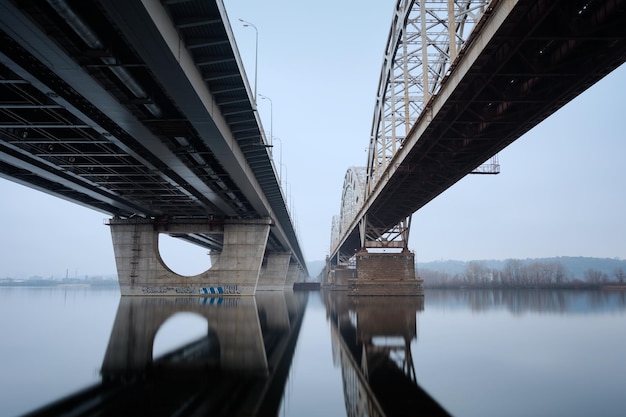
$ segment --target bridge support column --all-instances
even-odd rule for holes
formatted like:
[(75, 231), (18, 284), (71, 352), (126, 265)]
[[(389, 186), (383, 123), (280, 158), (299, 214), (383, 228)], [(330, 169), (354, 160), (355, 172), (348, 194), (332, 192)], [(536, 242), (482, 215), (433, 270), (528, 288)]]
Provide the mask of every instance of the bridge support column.
[(219, 259), (221, 252), (222, 251), (211, 250), (209, 253), (209, 254), (211, 265), (216, 265)]
[(290, 264), (288, 270), (287, 277), (284, 285), (284, 289), (288, 290), (292, 290), (293, 288), (293, 284), (298, 280), (300, 273), (300, 269), (298, 265), (296, 264)]
[(356, 254), (356, 279), (348, 279), (349, 292), (354, 295), (423, 295), (422, 281), (416, 278), (415, 271), (414, 254), (407, 250), (397, 253), (372, 253), (362, 250)]
[(331, 289), (338, 290), (347, 290), (350, 280), (356, 279), (357, 275), (356, 269), (352, 268), (336, 267), (331, 271), (329, 279), (330, 279), (329, 285)]
[(283, 291), (288, 273), (289, 263), (291, 257), (291, 253), (274, 253), (266, 255), (266, 264), (262, 267), (257, 287), (257, 291)]
[[(270, 221), (266, 219), (258, 220), (242, 220), (230, 221), (217, 225), (209, 222), (185, 221), (170, 222), (166, 224), (156, 222), (149, 219), (111, 219), (110, 223), (121, 295), (254, 295), (259, 276), (270, 227)], [(219, 256), (213, 254), (212, 261), (216, 260), (210, 269), (198, 275), (187, 277), (176, 274), (165, 265), (158, 251), (158, 236), (160, 232), (173, 233), (223, 233), (223, 249)]]

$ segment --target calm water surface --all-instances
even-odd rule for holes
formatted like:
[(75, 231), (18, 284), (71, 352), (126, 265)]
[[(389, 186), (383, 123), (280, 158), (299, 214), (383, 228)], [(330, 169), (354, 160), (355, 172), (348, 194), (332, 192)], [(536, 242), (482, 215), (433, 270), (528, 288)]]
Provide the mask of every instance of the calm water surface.
[[(424, 299), (399, 297), (353, 298), (334, 293), (267, 293), (239, 299), (165, 298), (120, 297), (118, 290), (78, 288), (0, 288), (0, 416), (21, 416), (93, 385), (101, 389), (142, 390), (161, 399), (166, 391), (186, 396), (197, 388), (213, 416), (254, 411), (260, 415), (303, 416), (390, 415), (515, 416), (626, 416), (626, 293), (574, 291), (427, 291)], [(122, 402), (115, 415), (142, 415)], [(162, 391), (147, 391), (145, 380), (158, 387)], [(150, 401), (143, 398), (140, 405), (147, 415)]]

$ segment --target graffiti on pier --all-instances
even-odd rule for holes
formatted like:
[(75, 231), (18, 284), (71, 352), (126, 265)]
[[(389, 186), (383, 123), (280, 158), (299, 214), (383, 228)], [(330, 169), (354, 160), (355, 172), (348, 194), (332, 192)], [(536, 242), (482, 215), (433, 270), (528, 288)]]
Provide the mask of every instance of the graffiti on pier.
[(147, 295), (160, 294), (164, 295), (168, 294), (185, 295), (204, 295), (208, 296), (217, 295), (240, 295), (241, 291), (238, 285), (221, 285), (223, 286), (201, 287), (181, 287), (159, 286), (147, 286), (141, 287), (141, 292)]

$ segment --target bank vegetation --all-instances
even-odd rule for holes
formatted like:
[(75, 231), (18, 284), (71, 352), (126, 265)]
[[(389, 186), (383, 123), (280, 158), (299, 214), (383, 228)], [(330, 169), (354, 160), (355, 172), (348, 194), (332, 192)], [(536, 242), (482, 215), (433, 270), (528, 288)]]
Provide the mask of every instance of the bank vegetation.
[(567, 271), (566, 267), (559, 260), (529, 262), (518, 259), (509, 259), (504, 262), (503, 268), (490, 268), (484, 261), (470, 261), (462, 272), (453, 273), (425, 268), (418, 268), (418, 276), (424, 280), (424, 287), (431, 288), (561, 288), (593, 289), (597, 288), (626, 289), (626, 270), (622, 267), (617, 267), (610, 273), (592, 268), (585, 269), (582, 276), (572, 277)]

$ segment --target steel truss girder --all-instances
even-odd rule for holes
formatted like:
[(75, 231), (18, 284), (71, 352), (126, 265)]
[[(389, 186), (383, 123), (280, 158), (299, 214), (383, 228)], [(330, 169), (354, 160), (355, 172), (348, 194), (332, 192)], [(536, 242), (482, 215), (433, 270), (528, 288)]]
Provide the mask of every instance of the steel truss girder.
[(362, 206), (364, 201), (365, 193), (364, 184), (365, 186), (365, 168), (361, 167), (350, 167), (346, 173), (344, 180), (341, 203), (340, 215), (333, 218), (331, 237), (331, 250), (339, 244), (339, 240), (348, 230)]
[(489, 0), (398, 0), (388, 38), (384, 61), (380, 76), (371, 134), (367, 165), (367, 176), (366, 193), (371, 192), (391, 162), (392, 158), (401, 147), (406, 136), (415, 122), (426, 107), (431, 97), (437, 93), (470, 36), (474, 27), (481, 17), (489, 4)]
[(366, 215), (359, 223), (359, 228), (362, 248), (398, 249), (408, 250), (408, 245), (411, 219), (411, 215), (394, 225), (389, 225), (379, 226), (369, 220), (369, 216)]
[(355, 259), (354, 254), (345, 253), (340, 251), (337, 255), (337, 265), (343, 266), (344, 267), (355, 266), (356, 262)]
[[(349, 168), (344, 181), (340, 215), (333, 218), (331, 238), (331, 254), (347, 238), (359, 212), (368, 196), (392, 161), (397, 151), (401, 149), (404, 140), (415, 122), (426, 107), (428, 102), (438, 91), (467, 42), (474, 27), (488, 6), (490, 0), (398, 0), (390, 29), (380, 76), (371, 132), (367, 164), (365, 168)], [(359, 221), (359, 236), (361, 247), (394, 248), (407, 248), (410, 220), (410, 216), (395, 225), (376, 225), (365, 218)]]

